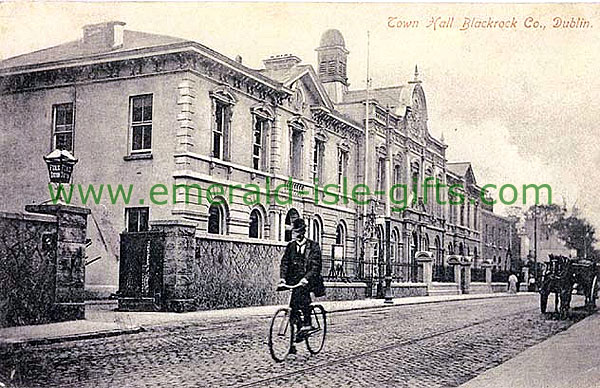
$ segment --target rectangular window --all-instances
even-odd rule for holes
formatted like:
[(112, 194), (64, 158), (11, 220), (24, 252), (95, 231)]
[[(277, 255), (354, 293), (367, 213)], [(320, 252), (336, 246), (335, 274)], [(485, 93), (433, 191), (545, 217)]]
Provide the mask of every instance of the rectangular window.
[(57, 104), (53, 106), (53, 116), (52, 149), (66, 150), (72, 152), (73, 152), (73, 142), (74, 114), (73, 103)]
[(136, 96), (130, 98), (131, 122), (131, 153), (147, 153), (151, 152), (152, 134), (152, 112), (153, 98), (151, 94)]
[(213, 138), (212, 157), (228, 161), (229, 155), (228, 149), (229, 135), (229, 120), (230, 112), (229, 114), (230, 105), (214, 99), (215, 109), (214, 113), (215, 121), (213, 124)]
[(267, 120), (255, 116), (254, 124), (253, 139), (253, 147), (252, 152), (253, 164), (253, 168), (257, 170), (264, 170), (263, 155), (264, 151), (263, 148), (264, 142), (264, 138), (267, 126)]
[[(397, 185), (401, 184), (401, 167), (400, 165), (396, 165), (394, 166), (393, 185)], [(398, 200), (402, 199), (403, 195), (403, 189), (401, 188), (397, 188), (393, 191), (394, 199)]]
[(347, 152), (340, 149), (338, 149), (338, 185), (342, 186), (343, 182), (343, 178), (348, 174), (346, 173), (347, 165), (348, 154)]
[(385, 160), (384, 158), (380, 158), (378, 159), (377, 168), (377, 191), (381, 191), (385, 190)]
[(302, 131), (298, 130), (292, 130), (291, 136), (290, 147), (290, 167), (291, 175), (293, 178), (302, 179), (302, 168), (303, 140), (303, 135)]
[(127, 232), (142, 232), (148, 230), (149, 222), (149, 207), (136, 207), (134, 208), (126, 208), (126, 213), (125, 213), (127, 228)]
[(313, 151), (313, 180), (321, 180), (322, 178), (323, 153), (324, 147), (324, 142), (316, 140), (315, 145)]

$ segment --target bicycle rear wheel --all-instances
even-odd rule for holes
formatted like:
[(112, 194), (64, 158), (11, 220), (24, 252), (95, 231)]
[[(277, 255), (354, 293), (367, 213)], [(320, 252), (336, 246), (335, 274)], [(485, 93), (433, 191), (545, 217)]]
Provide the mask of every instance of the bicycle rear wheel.
[(325, 340), (327, 330), (327, 326), (326, 313), (324, 309), (321, 305), (312, 305), (310, 315), (311, 313), (311, 322), (314, 327), (314, 329), (309, 332), (305, 341), (308, 349), (311, 354), (318, 354), (323, 348)]
[(270, 353), (273, 359), (277, 362), (281, 362), (285, 360), (288, 355), (293, 344), (294, 334), (294, 328), (290, 320), (290, 309), (286, 308), (280, 308), (274, 315), (271, 321), (268, 342)]

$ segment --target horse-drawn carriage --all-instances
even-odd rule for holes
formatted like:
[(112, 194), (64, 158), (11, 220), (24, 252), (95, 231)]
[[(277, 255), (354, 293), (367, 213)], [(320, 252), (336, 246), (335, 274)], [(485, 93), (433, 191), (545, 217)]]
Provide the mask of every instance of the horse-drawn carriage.
[(546, 312), (548, 298), (551, 293), (555, 293), (555, 312), (559, 313), (561, 318), (566, 318), (570, 308), (571, 298), (574, 291), (578, 294), (585, 296), (585, 307), (593, 310), (596, 306), (596, 300), (599, 286), (598, 282), (600, 266), (590, 260), (582, 259), (572, 259), (567, 257), (554, 255), (549, 255), (550, 262), (545, 263), (546, 267), (540, 285), (540, 308), (542, 313)]

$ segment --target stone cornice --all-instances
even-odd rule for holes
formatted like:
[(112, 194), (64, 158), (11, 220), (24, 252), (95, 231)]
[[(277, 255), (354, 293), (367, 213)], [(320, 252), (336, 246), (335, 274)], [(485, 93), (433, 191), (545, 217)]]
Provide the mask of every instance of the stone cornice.
[(351, 123), (321, 107), (311, 107), (312, 117), (318, 125), (344, 138), (346, 138), (354, 142), (356, 141), (358, 137), (362, 135), (362, 129), (358, 126)]
[(170, 73), (178, 71), (196, 71), (232, 88), (241, 90), (261, 100), (268, 100), (275, 105), (282, 105), (289, 100), (292, 93), (281, 85), (263, 76), (248, 73), (232, 67), (229, 63), (220, 62), (201, 53), (196, 50), (189, 50), (124, 59), (116, 57), (113, 61), (82, 64), (75, 64), (68, 67), (51, 68), (40, 70), (32, 69), (28, 72), (12, 74), (0, 71), (0, 93), (4, 94), (30, 91), (43, 88), (65, 86), (89, 82), (123, 79), (135, 77)]

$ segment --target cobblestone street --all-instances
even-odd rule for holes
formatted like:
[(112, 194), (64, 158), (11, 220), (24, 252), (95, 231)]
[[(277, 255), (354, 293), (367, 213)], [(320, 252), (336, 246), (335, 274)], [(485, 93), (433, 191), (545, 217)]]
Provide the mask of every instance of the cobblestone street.
[(334, 386), (429, 387), (456, 386), (505, 361), (525, 349), (569, 327), (574, 320), (559, 321), (539, 314), (537, 296), (514, 297), (406, 306), (329, 314), (327, 339), (323, 353), (311, 357), (303, 345), (298, 347), (298, 353), (279, 365), (271, 360), (267, 347), (268, 318), (257, 318), (208, 320), (202, 323), (157, 327), (144, 333), (108, 338), (36, 346), (1, 354), (3, 377), (12, 375), (16, 386), (84, 386), (88, 387), (123, 386), (178, 386), (193, 387), (240, 386), (301, 387)]

